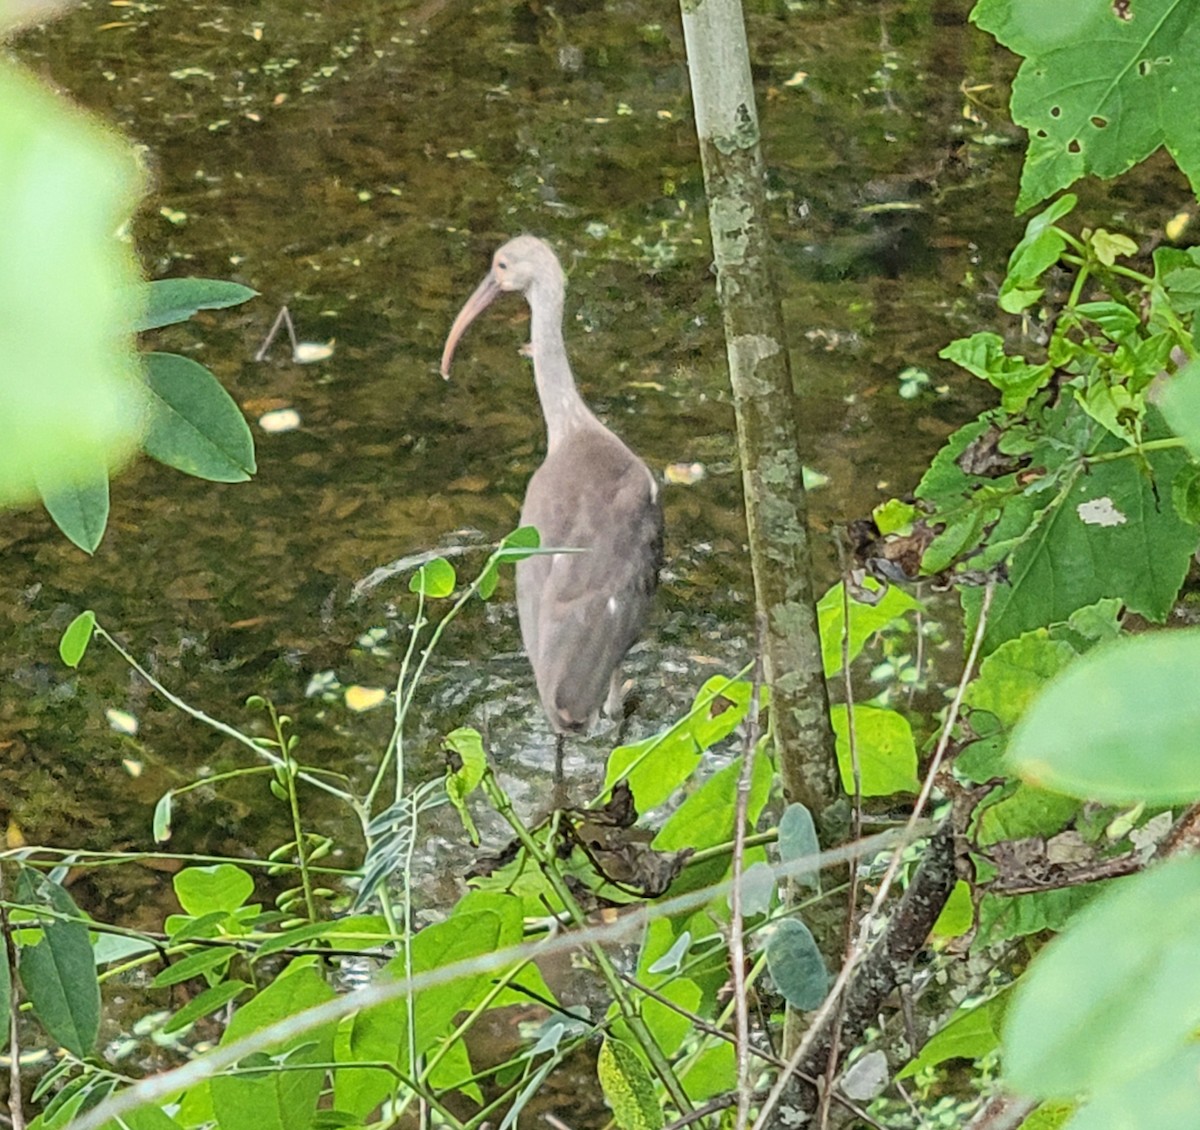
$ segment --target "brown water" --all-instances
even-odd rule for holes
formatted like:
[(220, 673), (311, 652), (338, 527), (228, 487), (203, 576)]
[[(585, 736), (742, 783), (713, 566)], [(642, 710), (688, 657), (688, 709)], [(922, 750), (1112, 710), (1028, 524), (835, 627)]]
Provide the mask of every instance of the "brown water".
[[(96, 648), (77, 675), (57, 663), (57, 636), (87, 606), (165, 683), (192, 704), (259, 733), (262, 716), (241, 709), (247, 694), (264, 693), (295, 718), (302, 759), (364, 780), (389, 732), (389, 710), (356, 715), (338, 698), (304, 697), (313, 676), (331, 670), (342, 685), (391, 686), (412, 606), (402, 577), (351, 603), (350, 587), (377, 566), (428, 547), (489, 542), (511, 529), (544, 438), (527, 366), (517, 356), (526, 314), (515, 299), (474, 326), (447, 384), (435, 366), (450, 319), (505, 236), (533, 230), (557, 245), (570, 275), (567, 341), (585, 397), (655, 468), (700, 462), (708, 474), (694, 485), (666, 487), (667, 564), (656, 623), (631, 663), (644, 699), (634, 726), (648, 732), (676, 716), (706, 676), (746, 661), (751, 601), (728, 392), (677, 9), (669, 3), (321, 3), (92, 3), (16, 43), (16, 54), (144, 144), (156, 184), (135, 225), (149, 277), (191, 274), (238, 279), (263, 297), (161, 333), (154, 342), (209, 364), (255, 421), (267, 407), (292, 406), (303, 426), (279, 436), (257, 431), (259, 474), (245, 486), (196, 482), (144, 460), (114, 482), (111, 527), (93, 560), (68, 545), (39, 510), (8, 515), (0, 532), (0, 813), (31, 840), (100, 848), (149, 848), (151, 806), (164, 789), (244, 763), (244, 750), (168, 708), (111, 654)], [(951, 337), (997, 323), (994, 294), (1019, 224), (1010, 214), (1020, 141), (1003, 112), (1013, 60), (966, 24), (966, 1), (753, 4), (749, 17), (785, 299), (810, 464), (830, 480), (811, 499), (823, 571), (834, 578), (829, 528), (910, 487), (945, 435), (988, 401), (985, 389), (935, 356)], [(533, 807), (548, 778), (550, 736), (536, 704), (507, 584), (491, 604), (474, 606), (449, 633), (424, 687), (408, 743), (418, 775), (440, 772), (436, 737), (457, 724), (482, 726), (518, 800)], [(174, 845), (231, 854), (264, 853), (284, 838), (285, 817), (258, 778), (183, 803)], [(105, 916), (158, 917), (159, 873), (87, 878)], [(251, 359), (280, 305), (288, 304), (303, 339), (336, 341), (329, 361), (298, 366), (281, 344), (262, 365)], [(1118, 226), (1126, 207), (1173, 211), (1174, 181), (1160, 171), (1148, 190), (1093, 191), (1089, 222)], [(902, 400), (896, 376), (909, 365), (927, 369), (937, 390)], [(459, 852), (449, 821), (431, 829), (425, 866)], [(596, 776), (603, 740), (576, 745), (570, 767)], [(112, 706), (139, 718), (137, 738), (114, 735), (103, 713)], [(311, 823), (356, 841), (319, 797)], [(383, 648), (362, 642), (376, 628)]]

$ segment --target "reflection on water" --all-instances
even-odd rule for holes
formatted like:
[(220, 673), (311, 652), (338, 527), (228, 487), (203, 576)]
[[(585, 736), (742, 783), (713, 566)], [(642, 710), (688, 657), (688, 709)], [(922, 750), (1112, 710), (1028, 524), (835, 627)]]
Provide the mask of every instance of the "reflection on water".
[[(555, 242), (570, 276), (567, 339), (582, 390), (592, 405), (653, 467), (698, 462), (708, 472), (694, 484), (666, 486), (667, 562), (655, 628), (631, 658), (643, 701), (634, 726), (648, 732), (676, 715), (707, 675), (745, 662), (751, 605), (732, 429), (677, 12), (670, 3), (462, 6), (427, 0), (405, 6), (378, 3), (89, 5), (15, 45), (18, 54), (143, 144), (157, 184), (135, 224), (149, 274), (231, 277), (262, 292), (258, 301), (160, 332), (155, 343), (203, 359), (256, 420), (269, 410), (294, 409), (301, 426), (275, 434), (256, 429), (260, 473), (236, 488), (196, 482), (144, 461), (114, 484), (111, 527), (94, 560), (83, 559), (36, 510), (5, 517), (0, 613), (6, 645), (0, 658), (0, 809), (32, 839), (102, 847), (149, 847), (151, 804), (164, 789), (242, 763), (243, 750), (166, 707), (112, 655), (95, 648), (77, 675), (58, 666), (55, 640), (77, 611), (90, 606), (148, 668), (188, 701), (245, 727), (262, 723), (240, 705), (250, 693), (266, 694), (295, 719), (302, 759), (365, 780), (388, 733), (388, 710), (360, 713), (304, 693), (317, 675), (374, 688), (392, 683), (413, 607), (402, 577), (350, 603), (352, 585), (382, 563), (434, 546), (490, 543), (514, 526), (525, 485), (544, 441), (527, 364), (513, 350), (527, 312), (514, 300), (476, 327), (449, 384), (435, 370), (447, 324), (504, 236), (529, 229)], [(945, 435), (982, 403), (983, 392), (935, 357), (950, 337), (994, 320), (994, 290), (1017, 225), (996, 202), (1010, 200), (1018, 156), (1002, 113), (1008, 58), (965, 24), (966, 0), (755, 5), (750, 18), (786, 304), (810, 463), (830, 478), (811, 506), (819, 533), (908, 487)], [(408, 747), (418, 775), (439, 772), (438, 735), (459, 724), (481, 726), (520, 803), (535, 808), (549, 772), (551, 743), (519, 645), (509, 583), (490, 604), (473, 605), (449, 633), (422, 692)], [(180, 849), (248, 854), (280, 842), (285, 821), (258, 777), (182, 804), (175, 836)], [(261, 365), (251, 359), (281, 304), (288, 304), (302, 339), (335, 343), (330, 359), (298, 366), (279, 348)], [(159, 888), (124, 871), (119, 881), (89, 876), (90, 897), (132, 917), (160, 913), (136, 887)], [(928, 368), (945, 392), (902, 401), (895, 377), (909, 364)], [(595, 783), (605, 748), (602, 739), (572, 746), (569, 771)], [(103, 720), (109, 706), (137, 716), (138, 735), (118, 737)], [(450, 823), (430, 829), (431, 853), (459, 839)], [(317, 797), (311, 819), (334, 820)]]

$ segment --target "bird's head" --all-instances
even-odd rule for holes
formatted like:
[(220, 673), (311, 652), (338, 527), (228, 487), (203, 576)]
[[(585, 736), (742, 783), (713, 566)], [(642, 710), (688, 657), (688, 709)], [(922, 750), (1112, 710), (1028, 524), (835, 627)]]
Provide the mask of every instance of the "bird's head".
[(458, 314), (447, 337), (441, 363), (442, 376), (448, 377), (450, 363), (457, 343), (469, 324), (503, 292), (520, 292), (532, 306), (537, 302), (557, 297), (560, 303), (565, 285), (565, 277), (556, 255), (547, 243), (533, 235), (521, 235), (507, 242), (496, 251), (489, 271)]

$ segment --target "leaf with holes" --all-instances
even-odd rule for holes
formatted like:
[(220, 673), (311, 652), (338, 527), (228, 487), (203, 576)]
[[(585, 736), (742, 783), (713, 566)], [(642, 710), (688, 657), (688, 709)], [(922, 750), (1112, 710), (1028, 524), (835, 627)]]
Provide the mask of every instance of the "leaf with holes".
[(980, 0), (970, 18), (1011, 50), (1026, 57), (1013, 84), (1011, 108), (1014, 121), (1030, 133), (1017, 208), (1021, 212), (1085, 175), (1113, 178), (1162, 147), (1167, 148), (1196, 190), (1200, 192), (1200, 141), (1194, 125), (1194, 108), (1200, 101), (1200, 24), (1193, 4), (1172, 0), (1138, 0), (1137, 4), (1082, 3), (1047, 5), (1044, 0)]
[(256, 470), (253, 439), (248, 426), (237, 404), (207, 368), (188, 358), (168, 353), (148, 353), (145, 357), (150, 403), (147, 430), (142, 442), (143, 449), (155, 459), (194, 477), (217, 482), (245, 482)]

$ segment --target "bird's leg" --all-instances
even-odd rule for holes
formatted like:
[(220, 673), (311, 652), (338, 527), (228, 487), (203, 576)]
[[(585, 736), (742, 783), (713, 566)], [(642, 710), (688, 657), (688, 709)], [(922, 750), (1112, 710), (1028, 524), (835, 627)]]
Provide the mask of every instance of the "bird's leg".
[(556, 786), (560, 786), (564, 783), (563, 761), (563, 757), (565, 738), (565, 734), (559, 732), (556, 736), (555, 751), (554, 782)]

